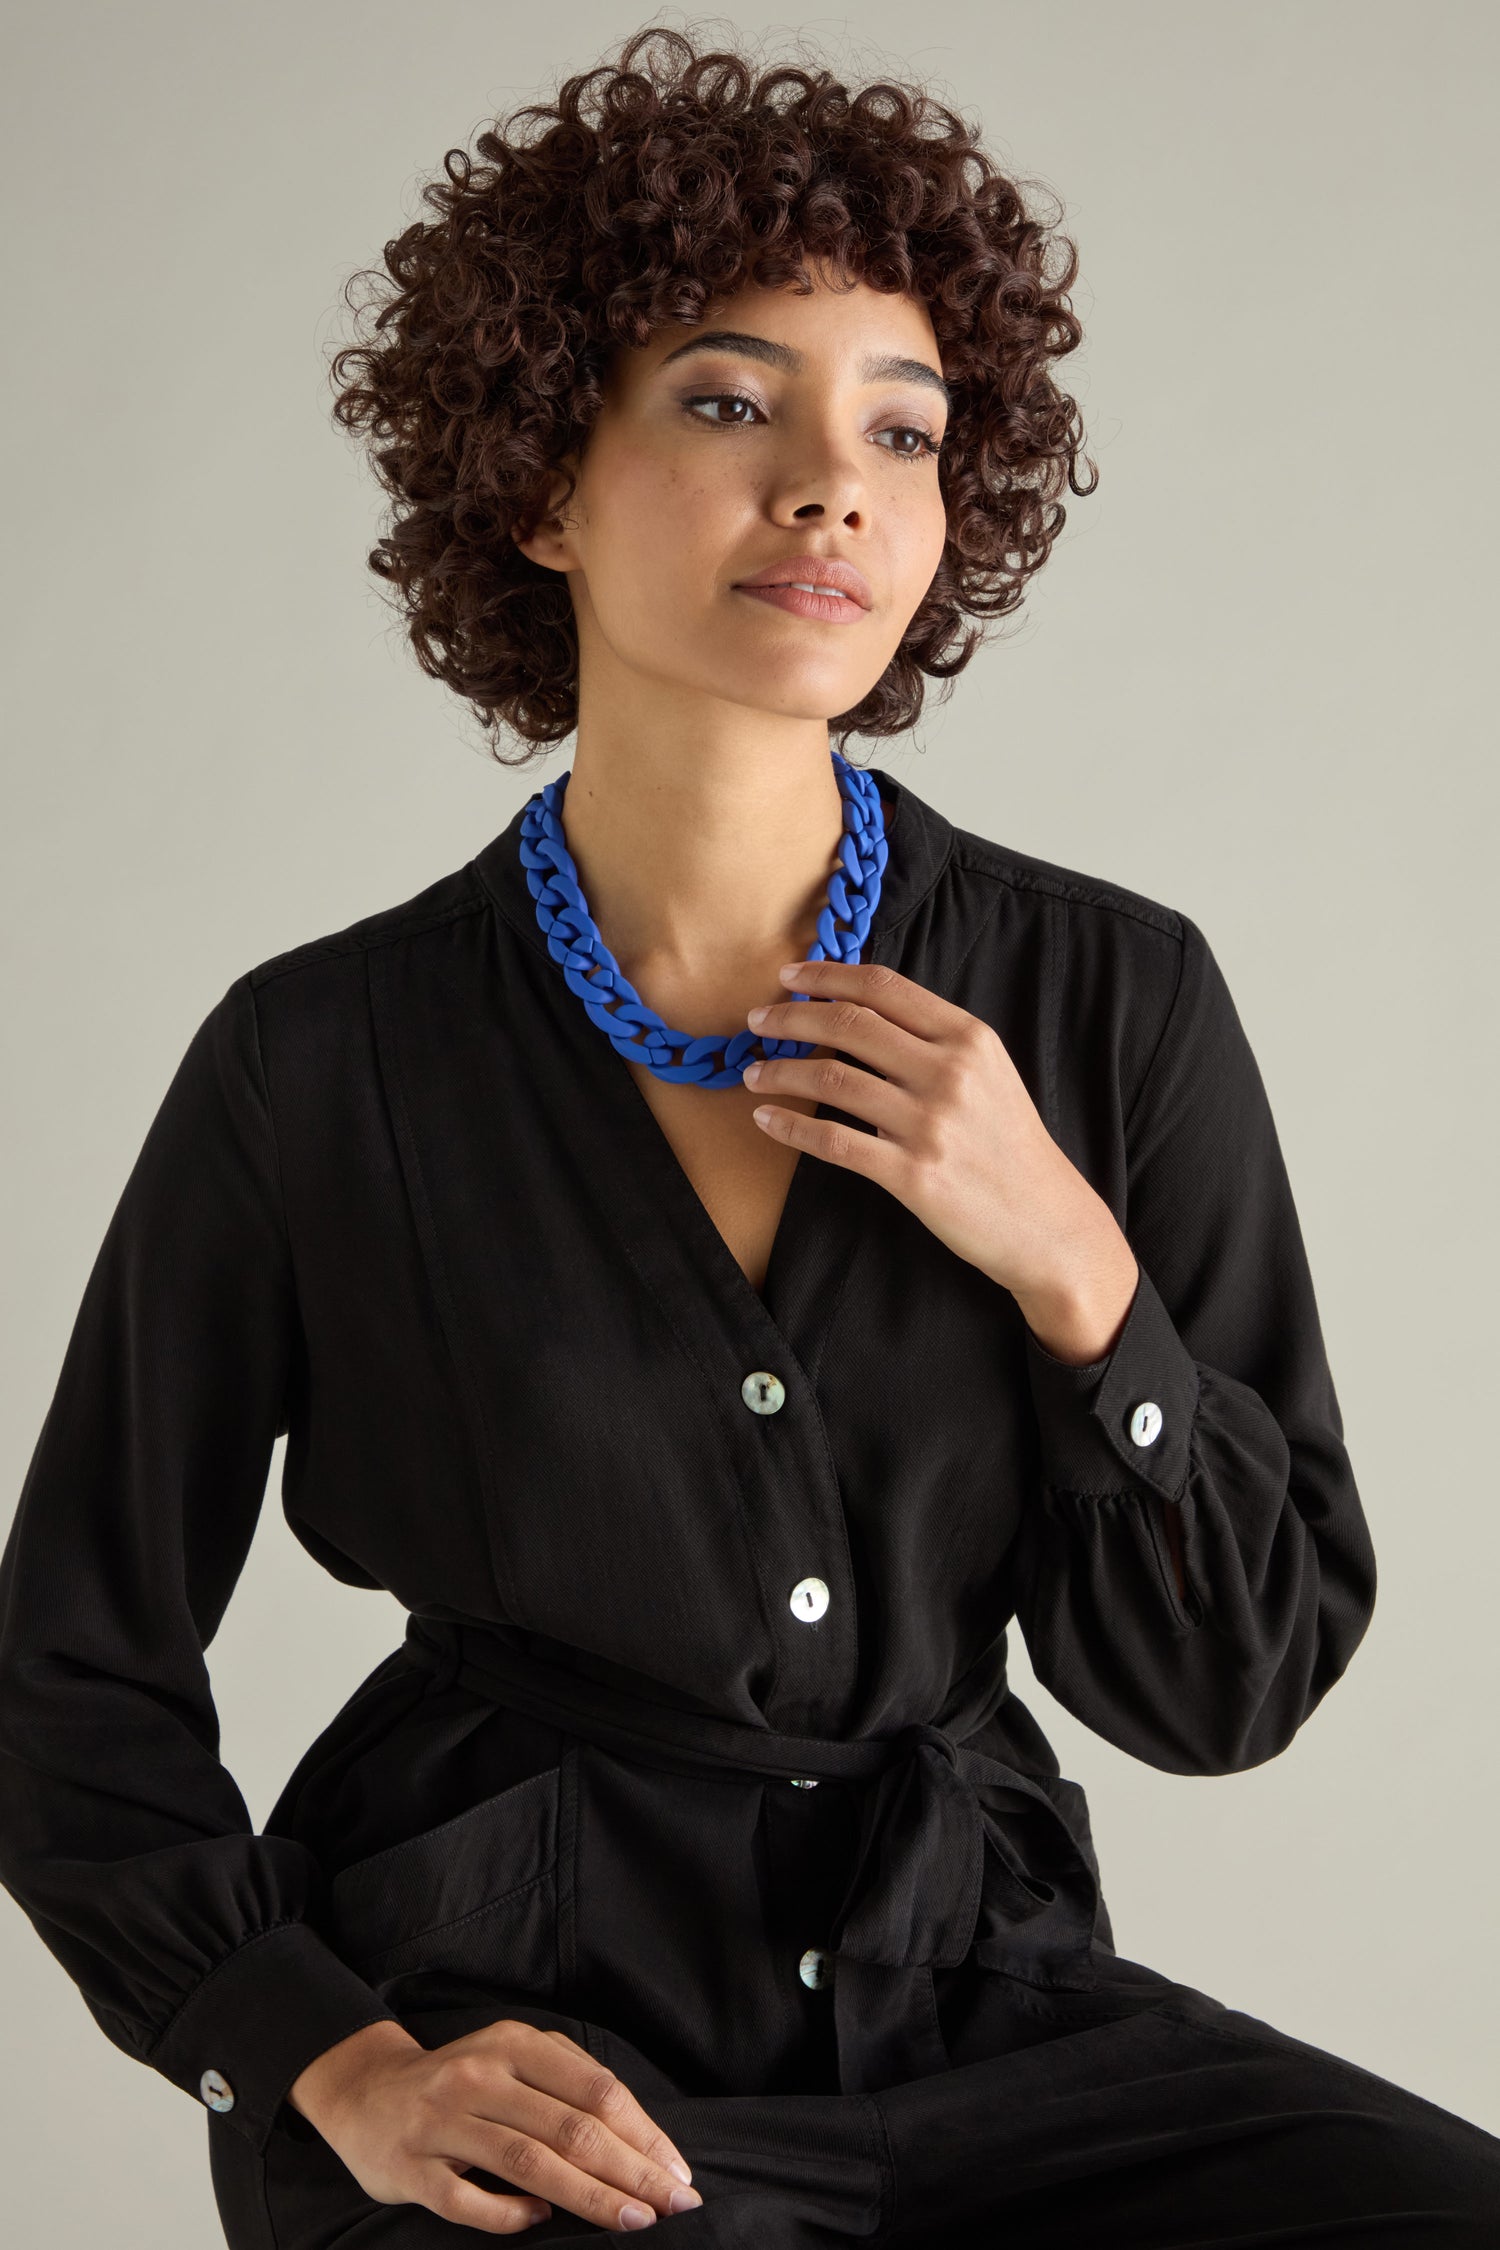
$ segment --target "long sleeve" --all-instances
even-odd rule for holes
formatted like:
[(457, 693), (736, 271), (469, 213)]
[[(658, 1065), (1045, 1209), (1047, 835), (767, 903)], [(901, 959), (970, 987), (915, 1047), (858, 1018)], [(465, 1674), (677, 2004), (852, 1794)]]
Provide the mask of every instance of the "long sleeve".
[(310, 1854), (292, 1838), (255, 1834), (240, 1790), (218, 1756), (219, 1729), (204, 1658), (247, 1556), (281, 1422), (297, 1310), (251, 983), (241, 976), (190, 1041), (136, 1159), (93, 1265), (0, 1563), (0, 1876), (115, 2045), (155, 2068), (261, 2149), (285, 2090), (314, 2055), (390, 2010), (304, 1920), (319, 1876)]
[[(1296, 1211), (1263, 1081), (1219, 966), (1199, 929), (1184, 916), (1178, 984), (1151, 1061), (1125, 1121), (1127, 1203), (1122, 1225), (1141, 1269), (1135, 1296), (1112, 1352), (1085, 1368), (1060, 1363), (1027, 1331), (1028, 1366), (1040, 1437), (1041, 1480), (1018, 1544), (1017, 1614), (1036, 1675), (1064, 1707), (1105, 1738), (1162, 1771), (1224, 1774), (1277, 1756), (1346, 1668), (1372, 1616), (1376, 1582), (1374, 1554), (1350, 1464)], [(1168, 1506), (1180, 1510), (1188, 1598), (1179, 1598), (1164, 1526)]]

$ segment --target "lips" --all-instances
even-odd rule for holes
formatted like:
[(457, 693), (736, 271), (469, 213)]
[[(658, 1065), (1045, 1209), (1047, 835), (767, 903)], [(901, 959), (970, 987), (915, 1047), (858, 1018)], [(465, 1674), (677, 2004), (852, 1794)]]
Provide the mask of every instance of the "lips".
[(782, 587), (810, 588), (814, 598), (854, 610), (868, 610), (872, 605), (872, 589), (862, 573), (853, 564), (831, 557), (802, 555), (769, 565), (734, 584), (741, 590), (759, 592)]

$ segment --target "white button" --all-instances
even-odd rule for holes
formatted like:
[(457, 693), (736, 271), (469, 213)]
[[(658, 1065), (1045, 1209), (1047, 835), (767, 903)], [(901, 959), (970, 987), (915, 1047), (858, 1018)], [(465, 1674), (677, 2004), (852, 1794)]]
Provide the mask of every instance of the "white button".
[(1136, 1405), (1131, 1417), (1129, 1428), (1132, 1441), (1140, 1446), (1149, 1446), (1156, 1440), (1162, 1425), (1162, 1415), (1159, 1406), (1154, 1401), (1143, 1401)]
[(203, 2101), (214, 2111), (225, 2112), (233, 2108), (235, 2101), (235, 2094), (227, 2079), (217, 2070), (211, 2068), (204, 2071), (200, 2079), (200, 2091)]
[(829, 1606), (830, 1594), (826, 1583), (817, 1577), (806, 1577), (793, 1588), (790, 1598), (790, 1608), (800, 1621), (813, 1622), (821, 1618)]
[(810, 1988), (817, 1989), (831, 1981), (832, 1970), (827, 1953), (819, 1949), (811, 1948), (804, 1952), (799, 1963), (799, 1975), (804, 1984)]
[(741, 1387), (743, 1400), (752, 1411), (761, 1414), (770, 1414), (779, 1410), (785, 1401), (785, 1390), (779, 1379), (772, 1372), (756, 1371), (746, 1377)]
[(791, 1785), (800, 1789), (810, 1789), (818, 1786), (818, 1780), (814, 1778), (792, 1777)]

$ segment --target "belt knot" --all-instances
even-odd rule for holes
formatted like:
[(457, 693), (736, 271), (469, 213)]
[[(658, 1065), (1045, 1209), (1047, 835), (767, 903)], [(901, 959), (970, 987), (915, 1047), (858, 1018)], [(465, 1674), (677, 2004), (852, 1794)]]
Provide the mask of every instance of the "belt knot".
[[(833, 1931), (834, 1956), (892, 1968), (957, 1966), (978, 1941), (982, 1962), (1044, 1980), (1088, 1959), (1099, 1901), (1097, 1864), (1055, 1797), (1036, 1780), (960, 1742), (936, 1725), (912, 1722), (889, 1737), (895, 1755), (864, 1794), (854, 1871)], [(1055, 1791), (1082, 1799), (1077, 1785), (1053, 1780)]]

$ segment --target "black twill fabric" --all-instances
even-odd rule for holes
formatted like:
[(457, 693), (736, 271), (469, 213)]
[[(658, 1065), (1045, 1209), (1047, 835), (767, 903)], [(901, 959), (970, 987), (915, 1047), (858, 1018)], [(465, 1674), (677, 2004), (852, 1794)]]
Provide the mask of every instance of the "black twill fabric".
[[(1231, 1774), (1283, 1751), (1351, 1661), (1372, 1613), (1376, 1578), (1289, 1184), (1260, 1075), (1212, 950), (1187, 916), (962, 830), (879, 767), (891, 855), (866, 952), (994, 1025), (1054, 1137), (1116, 1213), (1142, 1268), (1124, 1330), (1106, 1360), (1074, 1369), (1039, 1347), (1009, 1294), (954, 1256), (884, 1189), (810, 1155), (799, 1159), (761, 1293), (738, 1268), (631, 1075), (548, 956), (519, 858), (520, 819), (420, 896), (239, 975), (192, 1037), (127, 1180), (88, 1281), (0, 1565), (0, 1874), (110, 2039), (197, 2100), (205, 2071), (229, 2082), (233, 2106), (205, 2113), (215, 2185), (231, 2250), (437, 2250), (455, 2230), (418, 2206), (375, 2206), (283, 2095), (308, 2060), (365, 2023), (394, 2016), (431, 2046), (505, 2015), (560, 2028), (615, 2068), (687, 2154), (705, 2205), (663, 2223), (715, 2250), (802, 2250), (830, 2244), (1198, 2245), (1500, 2243), (1500, 2141), (1411, 2093), (1163, 1976), (1117, 1951), (1082, 1795), (1005, 1679), (1012, 1623), (1049, 1691), (1095, 1732), (1161, 1771)], [(312, 1557), (346, 1584), (388, 1589), (409, 1613), (407, 1634), (308, 1747), (259, 1834), (219, 1753), (205, 1654), (241, 1571), (282, 1431), (284, 1514)], [(762, 1373), (784, 1386), (779, 1412), (752, 1413), (740, 1386)], [(1189, 1591), (1179, 1598), (1164, 1525), (1179, 1509)], [(531, 2236), (564, 2242), (600, 2232), (560, 2210)], [(830, 1593), (815, 1621), (791, 1597), (812, 1576)], [(1161, 1409), (1154, 1443), (1130, 1434), (1141, 1402)]]

